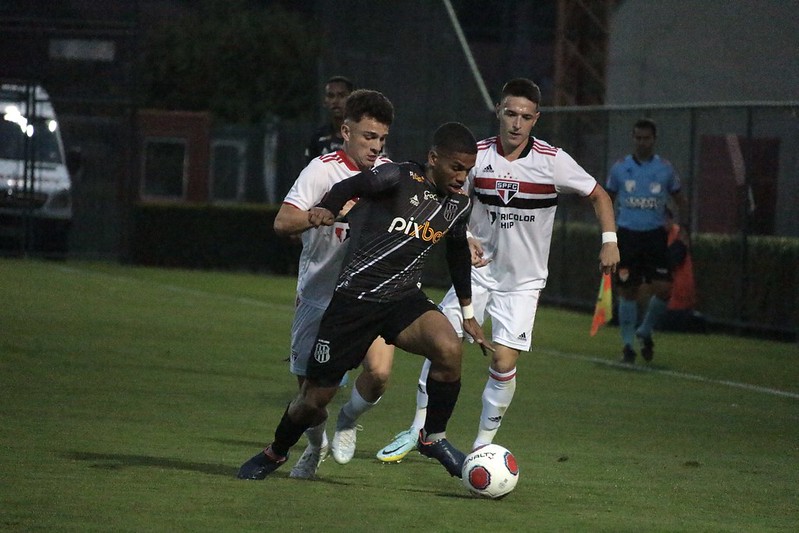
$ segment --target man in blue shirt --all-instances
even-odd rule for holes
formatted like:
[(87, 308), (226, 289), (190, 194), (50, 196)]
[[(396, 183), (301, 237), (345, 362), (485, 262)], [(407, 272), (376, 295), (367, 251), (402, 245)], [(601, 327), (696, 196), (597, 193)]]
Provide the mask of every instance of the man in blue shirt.
[[(672, 280), (668, 251), (665, 213), (670, 196), (683, 213), (687, 212), (685, 198), (681, 191), (681, 183), (672, 165), (654, 152), (657, 128), (655, 122), (650, 119), (640, 119), (633, 126), (634, 152), (612, 166), (605, 188), (613, 199), (617, 210), (618, 244), (621, 258), (615, 277), (618, 299), (618, 311), (620, 330), (623, 343), (623, 363), (634, 363), (636, 356), (634, 344), (636, 336), (641, 344), (641, 355), (648, 363), (654, 356), (653, 328), (665, 311), (671, 292)], [(637, 329), (639, 288), (643, 282), (651, 283), (652, 293), (643, 320)]]

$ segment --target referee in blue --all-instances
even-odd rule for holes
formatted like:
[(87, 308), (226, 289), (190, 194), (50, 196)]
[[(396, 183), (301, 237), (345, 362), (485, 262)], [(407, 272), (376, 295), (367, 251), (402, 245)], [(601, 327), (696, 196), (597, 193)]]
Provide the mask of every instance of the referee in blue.
[[(653, 330), (665, 311), (671, 293), (672, 281), (667, 245), (666, 210), (669, 198), (673, 198), (681, 213), (687, 213), (687, 202), (681, 191), (681, 182), (671, 163), (654, 152), (658, 126), (652, 119), (642, 118), (633, 125), (634, 152), (619, 160), (611, 167), (605, 188), (615, 203), (620, 262), (615, 275), (615, 285), (618, 297), (618, 316), (623, 347), (621, 361), (632, 365), (636, 360), (635, 340), (640, 344), (641, 355), (648, 363), (654, 356)], [(652, 293), (640, 325), (638, 325), (638, 293), (643, 282), (651, 283)]]

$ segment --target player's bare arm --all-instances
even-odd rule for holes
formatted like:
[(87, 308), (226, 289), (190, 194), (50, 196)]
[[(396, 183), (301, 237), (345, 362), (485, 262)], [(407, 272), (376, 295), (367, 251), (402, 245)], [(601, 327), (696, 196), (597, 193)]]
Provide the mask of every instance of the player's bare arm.
[(281, 205), (273, 225), (276, 234), (283, 236), (287, 236), (296, 235), (312, 227), (309, 223), (308, 216), (308, 212), (300, 209), (290, 204), (285, 203)]
[(312, 207), (306, 214), (307, 218), (307, 222), (312, 227), (318, 227), (323, 225), (328, 226), (332, 225), (335, 221), (335, 217), (333, 213), (327, 209), (322, 207)]
[(473, 317), (468, 319), (463, 320), (463, 329), (479, 346), (484, 356), (488, 356), (488, 352), (494, 353), (495, 349), (491, 342), (486, 339), (483, 331), (476, 319)]
[(672, 198), (677, 208), (678, 217), (676, 221), (680, 228), (679, 238), (690, 248), (689, 219), (690, 211), (686, 195), (682, 191), (678, 191), (672, 194)]
[[(613, 202), (607, 192), (601, 186), (597, 185), (588, 197), (592, 204), (602, 232), (605, 233), (616, 233), (616, 228)], [(600, 269), (603, 273), (608, 274), (615, 272), (620, 259), (620, 255), (617, 243), (615, 240), (611, 242), (604, 242), (600, 250), (599, 257)]]
[[(310, 223), (308, 211), (301, 210), (289, 204), (283, 204), (280, 209), (275, 219), (273, 227), (276, 233), (281, 236), (288, 236), (300, 234), (308, 229), (319, 226)], [(355, 204), (355, 200), (349, 200), (340, 211), (338, 215), (339, 219), (344, 217)], [(320, 224), (324, 226), (330, 224)]]

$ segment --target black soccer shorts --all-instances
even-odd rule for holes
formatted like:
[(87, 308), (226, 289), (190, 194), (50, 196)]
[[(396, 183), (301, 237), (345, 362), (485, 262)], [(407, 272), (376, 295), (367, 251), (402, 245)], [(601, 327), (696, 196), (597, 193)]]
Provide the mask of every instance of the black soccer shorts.
[(388, 344), (393, 344), (400, 333), (418, 318), (428, 311), (440, 312), (437, 306), (419, 290), (400, 300), (388, 302), (373, 302), (356, 299), (336, 292), (322, 318), (313, 351), (309, 359), (306, 376), (322, 386), (336, 386), (347, 371), (360, 365), (370, 345), (378, 336), (382, 336)]
[(620, 260), (615, 277), (616, 284), (621, 287), (637, 287), (644, 282), (649, 283), (653, 281), (672, 281), (672, 276), (667, 244), (667, 233), (664, 227), (646, 231), (635, 231), (620, 227), (617, 231)]

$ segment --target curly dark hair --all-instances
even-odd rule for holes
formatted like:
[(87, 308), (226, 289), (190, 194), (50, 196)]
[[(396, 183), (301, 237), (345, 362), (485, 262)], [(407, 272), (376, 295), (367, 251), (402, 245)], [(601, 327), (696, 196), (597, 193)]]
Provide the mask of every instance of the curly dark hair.
[(360, 89), (351, 93), (347, 98), (345, 105), (344, 117), (347, 120), (358, 122), (366, 115), (385, 125), (391, 125), (394, 118), (394, 110), (393, 105), (387, 97), (378, 91), (365, 89)]

